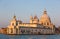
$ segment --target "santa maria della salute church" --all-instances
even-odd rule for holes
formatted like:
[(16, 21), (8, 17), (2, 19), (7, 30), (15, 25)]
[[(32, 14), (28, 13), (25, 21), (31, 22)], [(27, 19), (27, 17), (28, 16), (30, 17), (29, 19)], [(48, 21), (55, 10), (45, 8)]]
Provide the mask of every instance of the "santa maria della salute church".
[(10, 20), (10, 25), (7, 26), (7, 34), (54, 34), (55, 32), (55, 27), (53, 23), (52, 24), (50, 18), (47, 14), (47, 11), (45, 10), (44, 9), (43, 14), (40, 18), (39, 20), (37, 16), (32, 17), (31, 15), (30, 18), (30, 22), (28, 23), (24, 23), (20, 20), (17, 20), (15, 15), (11, 21)]

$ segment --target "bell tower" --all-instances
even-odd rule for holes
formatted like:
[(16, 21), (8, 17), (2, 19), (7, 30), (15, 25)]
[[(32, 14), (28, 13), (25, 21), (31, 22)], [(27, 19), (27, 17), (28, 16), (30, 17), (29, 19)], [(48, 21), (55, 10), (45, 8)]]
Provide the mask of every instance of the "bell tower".
[(30, 23), (33, 23), (33, 18), (34, 17), (30, 16)]
[(9, 25), (13, 26), (16, 26), (17, 22), (16, 17), (14, 14), (12, 21), (11, 19), (11, 24)]

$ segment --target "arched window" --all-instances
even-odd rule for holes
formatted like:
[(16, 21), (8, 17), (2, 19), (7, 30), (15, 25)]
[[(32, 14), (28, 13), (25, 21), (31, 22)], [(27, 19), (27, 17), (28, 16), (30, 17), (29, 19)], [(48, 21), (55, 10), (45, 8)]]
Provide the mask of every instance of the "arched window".
[(11, 33), (13, 33), (13, 28), (11, 28)]
[(25, 33), (25, 30), (23, 29), (20, 31), (23, 33)]
[(44, 24), (42, 23), (41, 23), (42, 25)]
[(48, 21), (47, 24), (48, 25), (49, 25)]
[(18, 33), (18, 29), (16, 27), (16, 33)]
[(18, 22), (15, 24), (18, 25)]
[(11, 24), (14, 26), (14, 23)]
[(46, 25), (46, 23), (43, 24)]

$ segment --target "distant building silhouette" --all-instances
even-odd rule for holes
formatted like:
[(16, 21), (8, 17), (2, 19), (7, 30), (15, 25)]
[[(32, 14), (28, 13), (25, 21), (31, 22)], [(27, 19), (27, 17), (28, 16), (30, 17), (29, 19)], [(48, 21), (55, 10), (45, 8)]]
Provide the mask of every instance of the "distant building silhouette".
[(38, 18), (35, 14), (34, 18), (33, 16), (30, 16), (30, 22), (28, 23), (24, 23), (20, 20), (17, 20), (15, 14), (12, 20), (10, 21), (10, 25), (8, 25), (7, 30), (7, 34), (54, 34), (55, 30), (55, 26), (51, 23), (50, 17), (47, 15), (47, 11), (45, 9), (43, 13), (43, 14), (40, 18), (39, 20)]

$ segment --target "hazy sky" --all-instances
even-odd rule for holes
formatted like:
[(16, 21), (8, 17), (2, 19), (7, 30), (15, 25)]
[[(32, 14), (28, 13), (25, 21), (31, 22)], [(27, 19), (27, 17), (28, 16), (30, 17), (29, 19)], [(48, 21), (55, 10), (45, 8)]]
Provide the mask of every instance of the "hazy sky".
[(7, 25), (11, 22), (10, 21), (14, 15), (14, 12), (17, 17), (17, 19), (22, 20), (24, 22), (29, 22), (30, 16), (30, 15), (35, 16), (33, 15), (37, 15), (40, 20), (40, 18), (43, 13), (45, 7), (47, 11), (47, 14), (50, 16), (52, 23), (56, 25), (57, 26), (59, 26), (60, 24), (60, 0), (0, 0), (0, 27), (4, 27), (9, 26)]

